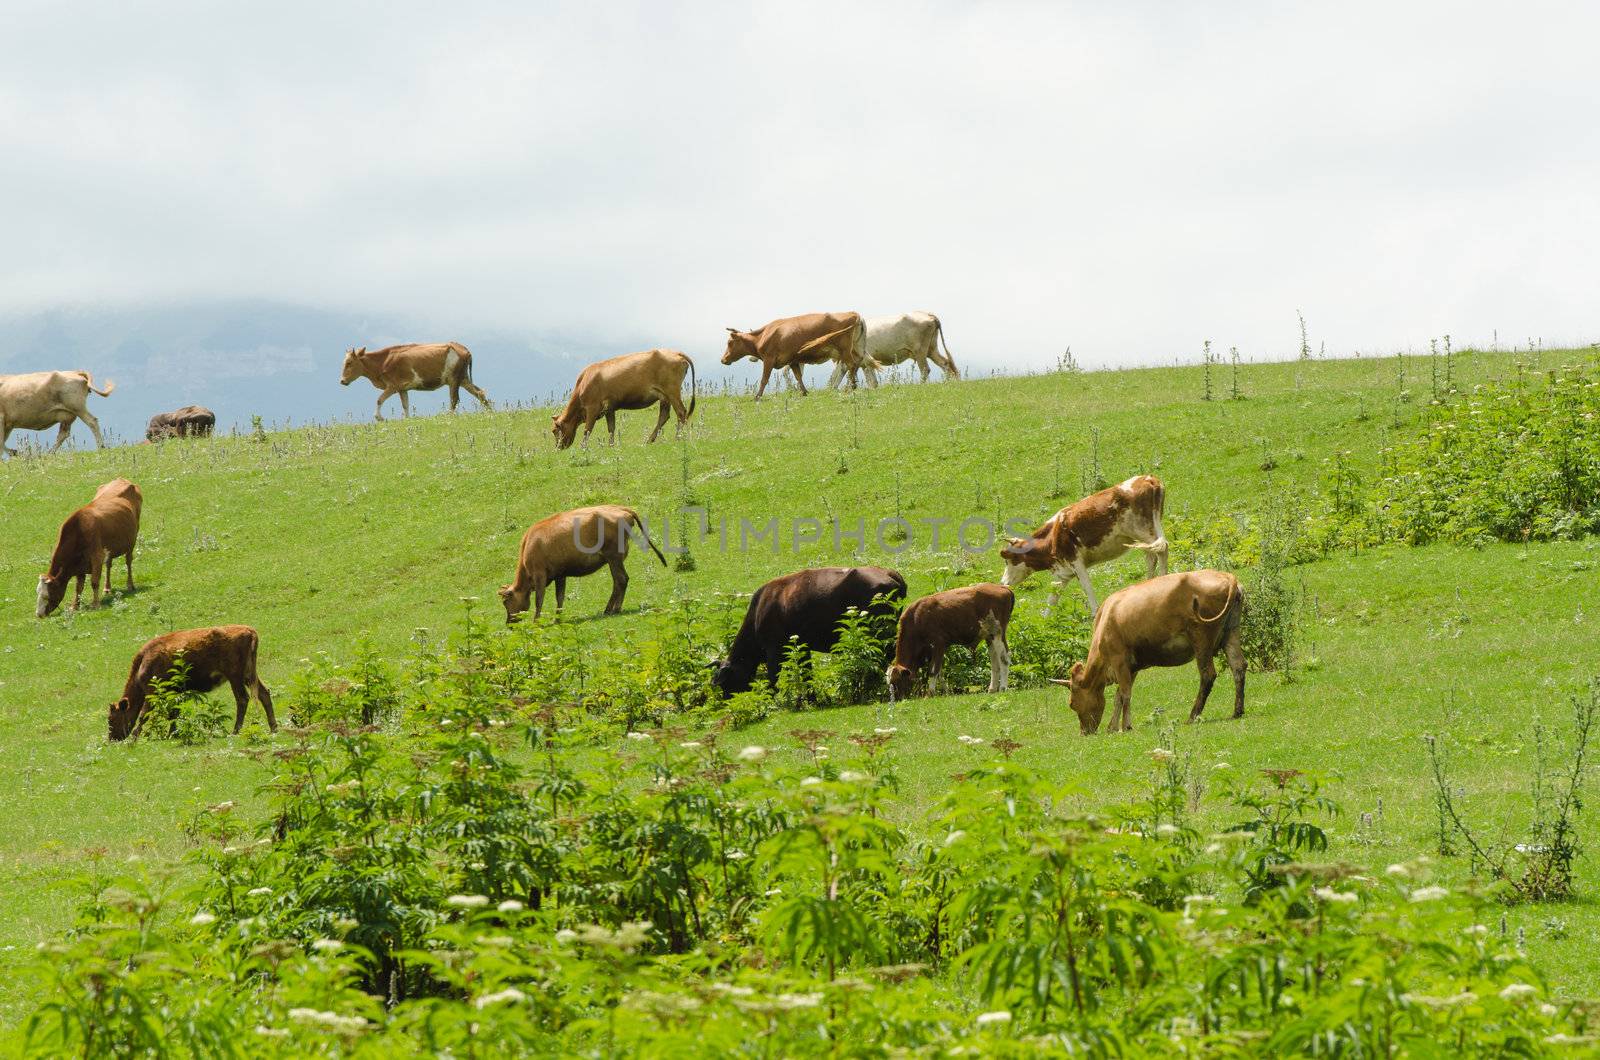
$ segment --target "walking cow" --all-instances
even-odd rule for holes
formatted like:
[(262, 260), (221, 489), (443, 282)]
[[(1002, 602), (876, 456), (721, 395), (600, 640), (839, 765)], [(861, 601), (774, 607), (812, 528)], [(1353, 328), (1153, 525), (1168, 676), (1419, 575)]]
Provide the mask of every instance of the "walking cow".
[(409, 391), (431, 391), (448, 386), (450, 394), (449, 408), (453, 413), (458, 406), (459, 390), (464, 388), (478, 400), (486, 410), (493, 407), (487, 396), (471, 379), (472, 355), (465, 346), (453, 342), (437, 344), (404, 344), (371, 351), (363, 347), (349, 349), (343, 362), (340, 383), (347, 386), (357, 378), (366, 377), (380, 390), (375, 419), (383, 420), (381, 406), (391, 395), (399, 394), (404, 417), (409, 417)]
[(665, 567), (665, 557), (647, 535), (642, 520), (632, 509), (618, 505), (600, 505), (558, 513), (532, 525), (522, 538), (514, 581), (498, 590), (506, 611), (508, 625), (515, 623), (528, 609), (531, 595), (536, 620), (540, 616), (546, 587), (553, 583), (557, 611), (564, 606), (567, 578), (587, 576), (609, 565), (614, 587), (603, 613), (607, 615), (620, 613), (629, 579), (624, 566), (629, 538), (636, 535), (646, 543)]
[[(934, 314), (920, 311), (896, 315), (869, 317), (864, 320), (866, 356), (879, 366), (890, 367), (910, 360), (917, 366), (922, 381), (926, 382), (930, 376), (929, 361), (941, 368), (946, 379), (960, 379), (959, 372), (945, 343), (940, 320)], [(841, 364), (837, 365), (827, 385), (832, 388), (848, 373), (852, 389), (856, 383), (856, 370)]]
[(848, 369), (864, 368), (870, 386), (877, 386), (876, 368), (882, 367), (865, 355), (864, 323), (857, 312), (814, 313), (774, 321), (755, 331), (740, 331), (728, 327), (729, 339), (721, 364), (729, 366), (746, 357), (762, 363), (762, 375), (755, 398), (759, 401), (774, 370), (789, 370), (801, 394), (807, 394), (801, 368), (834, 360)]
[(57, 451), (68, 438), (73, 420), (80, 420), (92, 431), (97, 447), (103, 448), (104, 444), (97, 418), (87, 410), (87, 397), (90, 390), (101, 396), (109, 396), (116, 385), (108, 380), (103, 390), (95, 387), (88, 371), (73, 371), (50, 371), (0, 376), (0, 450), (15, 456), (16, 450), (6, 448), (5, 443), (13, 430), (43, 430), (59, 425), (58, 435), (50, 451)]
[[(679, 432), (694, 412), (697, 396), (693, 361), (679, 350), (655, 349), (620, 356), (590, 364), (580, 373), (566, 407), (560, 415), (553, 417), (552, 431), (558, 450), (572, 446), (579, 425), (583, 426), (583, 444), (586, 448), (596, 420), (604, 416), (613, 446), (616, 440), (615, 411), (645, 409), (659, 402), (660, 410), (657, 423), (646, 444), (655, 442), (672, 412), (677, 412)], [(685, 374), (691, 380), (691, 398), (687, 409), (682, 402), (681, 391)]]

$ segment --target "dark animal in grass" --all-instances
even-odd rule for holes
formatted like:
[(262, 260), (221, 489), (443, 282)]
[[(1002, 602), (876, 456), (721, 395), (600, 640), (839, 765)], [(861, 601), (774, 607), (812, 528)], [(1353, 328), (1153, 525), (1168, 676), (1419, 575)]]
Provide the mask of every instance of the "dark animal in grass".
[(140, 734), (153, 684), (171, 678), (175, 660), (181, 657), (187, 669), (187, 679), (176, 692), (209, 692), (225, 681), (231, 686), (237, 703), (234, 733), (241, 731), (251, 693), (262, 703), (270, 730), (277, 729), (270, 693), (257, 674), (258, 633), (244, 624), (174, 631), (147, 641), (134, 657), (122, 697), (108, 709), (108, 737), (115, 742)]
[[(693, 361), (679, 350), (654, 349), (620, 356), (587, 365), (580, 374), (563, 412), (553, 418), (552, 430), (558, 450), (571, 447), (580, 425), (583, 429), (583, 445), (587, 447), (592, 428), (602, 416), (605, 420), (612, 445), (616, 440), (615, 413), (620, 410), (639, 410), (660, 404), (658, 420), (646, 443), (655, 442), (672, 412), (677, 414), (679, 433), (694, 411), (697, 399)], [(691, 399), (686, 409), (680, 395), (686, 374), (691, 381)]]
[(929, 694), (939, 692), (945, 654), (951, 646), (971, 647), (982, 641), (987, 643), (991, 673), (988, 692), (1004, 691), (1008, 682), (1010, 658), (1005, 635), (1014, 606), (1014, 592), (1003, 586), (987, 583), (944, 591), (917, 600), (905, 607), (899, 619), (894, 659), (885, 672), (886, 681), (894, 696), (901, 699), (911, 692), (918, 671), (927, 669)]
[(102, 571), (106, 593), (110, 592), (111, 560), (121, 555), (125, 560), (128, 591), (133, 591), (132, 557), (138, 534), (143, 497), (137, 486), (121, 478), (101, 485), (90, 503), (74, 511), (63, 523), (47, 572), (38, 578), (35, 615), (41, 619), (52, 613), (63, 600), (69, 580), (76, 579), (72, 610), (79, 609), (85, 576), (90, 578), (94, 607), (100, 604)]
[(1235, 686), (1234, 718), (1243, 716), (1246, 668), (1241, 636), (1245, 600), (1237, 579), (1231, 574), (1210, 569), (1169, 574), (1130, 586), (1111, 595), (1101, 607), (1095, 622), (1087, 661), (1074, 664), (1069, 680), (1051, 679), (1071, 689), (1071, 704), (1085, 736), (1097, 732), (1105, 709), (1105, 687), (1114, 683), (1118, 690), (1110, 731), (1131, 730), (1131, 691), (1136, 673), (1146, 668), (1180, 666), (1194, 660), (1198, 665), (1201, 685), (1189, 718), (1191, 722), (1199, 719), (1216, 678), (1214, 655), (1224, 648)]
[(531, 595), (536, 619), (540, 616), (546, 587), (553, 583), (557, 611), (564, 606), (567, 579), (589, 575), (609, 565), (614, 587), (603, 613), (608, 615), (620, 612), (629, 579), (624, 566), (630, 536), (642, 540), (665, 566), (665, 557), (647, 535), (641, 518), (631, 509), (618, 505), (600, 505), (558, 513), (531, 525), (522, 538), (514, 581), (498, 590), (506, 610), (508, 624), (516, 622), (528, 609)]
[(837, 644), (839, 623), (851, 607), (873, 615), (892, 615), (894, 604), (884, 602), (904, 599), (907, 584), (899, 572), (879, 567), (846, 567), (811, 568), (776, 578), (759, 587), (752, 596), (744, 618), (724, 660), (717, 663), (712, 682), (725, 695), (749, 690), (759, 666), (766, 664), (768, 684), (774, 686), (792, 638), (803, 649), (828, 652)]
[(176, 437), (202, 437), (212, 435), (215, 424), (215, 414), (204, 406), (190, 405), (170, 412), (160, 413), (152, 416), (147, 426), (146, 439), (151, 442)]

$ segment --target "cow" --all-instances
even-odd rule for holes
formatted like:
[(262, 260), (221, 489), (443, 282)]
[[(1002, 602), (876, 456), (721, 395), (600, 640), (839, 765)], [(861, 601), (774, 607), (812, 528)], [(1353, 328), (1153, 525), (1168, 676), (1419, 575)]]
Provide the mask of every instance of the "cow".
[[(579, 425), (583, 427), (583, 446), (587, 447), (591, 431), (599, 418), (604, 415), (612, 445), (616, 440), (615, 411), (645, 409), (660, 403), (658, 420), (646, 443), (654, 443), (673, 411), (677, 415), (679, 433), (695, 410), (697, 391), (692, 360), (679, 350), (653, 349), (648, 351), (624, 355), (590, 364), (580, 374), (564, 411), (553, 418), (552, 430), (558, 451), (572, 446)], [(686, 409), (681, 398), (682, 383), (687, 374), (691, 382), (691, 401)]]
[(620, 505), (600, 505), (558, 513), (533, 524), (523, 535), (513, 582), (499, 589), (508, 625), (517, 622), (528, 609), (531, 594), (536, 620), (540, 617), (546, 586), (554, 583), (556, 608), (559, 612), (564, 604), (567, 578), (587, 576), (609, 565), (614, 588), (602, 614), (619, 614), (629, 579), (624, 566), (629, 538), (637, 536), (654, 552), (665, 567), (665, 557), (649, 537), (642, 521), (634, 510)]
[(759, 401), (774, 370), (790, 370), (801, 395), (807, 394), (802, 375), (802, 367), (834, 360), (847, 367), (864, 369), (870, 386), (877, 386), (876, 368), (883, 367), (866, 356), (863, 319), (855, 312), (815, 313), (776, 320), (757, 330), (741, 331), (730, 327), (728, 343), (720, 363), (727, 366), (747, 357), (762, 364), (762, 376), (755, 396)]
[(1089, 567), (1113, 560), (1135, 548), (1145, 553), (1148, 578), (1167, 573), (1168, 545), (1162, 529), (1161, 518), (1164, 506), (1164, 486), (1158, 478), (1146, 475), (1132, 478), (1061, 509), (1028, 538), (1011, 537), (999, 552), (1005, 564), (1000, 583), (1014, 588), (1035, 572), (1049, 570), (1055, 580), (1044, 610), (1046, 614), (1059, 602), (1060, 584), (1069, 573), (1075, 574), (1085, 594), (1092, 619), (1097, 611), (1097, 603), (1088, 572)]
[[(929, 360), (942, 369), (945, 379), (959, 379), (960, 375), (946, 344), (941, 355), (939, 348), (944, 342), (941, 322), (935, 314), (919, 311), (897, 315), (870, 317), (864, 319), (866, 355), (879, 366), (889, 367), (911, 360), (917, 365), (923, 383), (930, 378)], [(848, 373), (852, 389), (856, 382), (856, 370), (841, 363), (836, 366), (828, 384), (831, 389)]]
[(105, 447), (98, 421), (87, 409), (87, 397), (90, 390), (101, 396), (110, 396), (116, 385), (108, 380), (104, 389), (96, 388), (88, 371), (49, 371), (0, 376), (0, 450), (15, 456), (17, 450), (6, 448), (5, 443), (13, 430), (44, 430), (59, 424), (57, 439), (49, 452), (57, 451), (67, 440), (74, 420), (80, 420), (91, 430), (98, 448)]
[(227, 680), (236, 698), (235, 735), (241, 731), (252, 692), (262, 705), (271, 732), (277, 728), (270, 692), (257, 674), (258, 631), (246, 625), (228, 625), (170, 632), (147, 641), (134, 656), (122, 697), (108, 709), (108, 737), (113, 742), (139, 735), (145, 720), (149, 698), (154, 683), (171, 680), (176, 661), (181, 658), (188, 671), (186, 679), (171, 691), (207, 693)]
[(85, 575), (90, 578), (95, 608), (100, 604), (102, 570), (106, 593), (110, 592), (112, 560), (119, 556), (125, 558), (127, 590), (133, 592), (132, 557), (138, 534), (143, 495), (133, 483), (119, 478), (100, 486), (90, 503), (74, 511), (62, 524), (48, 570), (38, 578), (36, 616), (41, 619), (49, 616), (61, 603), (69, 581), (76, 577), (73, 610), (79, 610)]
[(1246, 666), (1240, 633), (1245, 603), (1239, 581), (1231, 574), (1210, 569), (1167, 574), (1123, 589), (1109, 596), (1095, 621), (1087, 660), (1074, 665), (1067, 680), (1052, 678), (1052, 682), (1069, 686), (1072, 706), (1085, 736), (1096, 733), (1104, 713), (1106, 684), (1119, 686), (1110, 731), (1131, 730), (1131, 691), (1136, 673), (1146, 668), (1180, 666), (1196, 660), (1200, 675), (1200, 687), (1188, 721), (1198, 721), (1216, 678), (1214, 655), (1224, 647), (1235, 689), (1234, 719), (1243, 716)]
[(829, 651), (837, 644), (839, 623), (851, 608), (876, 616), (892, 615), (895, 601), (904, 600), (907, 582), (897, 571), (872, 566), (850, 568), (833, 567), (804, 570), (770, 580), (755, 591), (725, 659), (716, 663), (712, 683), (724, 695), (750, 690), (758, 667), (765, 663), (769, 685), (775, 688), (784, 657), (792, 642), (809, 651)]
[(465, 388), (486, 409), (492, 409), (491, 400), (471, 380), (472, 354), (463, 344), (451, 342), (434, 344), (403, 344), (370, 351), (363, 347), (348, 349), (343, 363), (340, 382), (346, 387), (357, 378), (366, 377), (380, 390), (375, 419), (383, 420), (381, 406), (391, 396), (398, 393), (405, 418), (409, 416), (409, 391), (431, 391), (447, 386), (450, 392), (449, 410), (453, 413), (457, 407), (460, 389)]
[(903, 699), (911, 690), (918, 671), (928, 669), (928, 694), (937, 694), (941, 681), (944, 657), (949, 646), (974, 646), (981, 640), (987, 643), (991, 673), (988, 692), (1005, 691), (1011, 662), (1005, 633), (1015, 604), (1012, 589), (987, 583), (944, 591), (917, 600), (904, 609), (899, 619), (894, 659), (884, 676), (893, 696)]
[(146, 441), (153, 442), (174, 437), (200, 437), (209, 436), (214, 432), (215, 414), (203, 406), (189, 405), (171, 412), (159, 413), (151, 418), (147, 426)]

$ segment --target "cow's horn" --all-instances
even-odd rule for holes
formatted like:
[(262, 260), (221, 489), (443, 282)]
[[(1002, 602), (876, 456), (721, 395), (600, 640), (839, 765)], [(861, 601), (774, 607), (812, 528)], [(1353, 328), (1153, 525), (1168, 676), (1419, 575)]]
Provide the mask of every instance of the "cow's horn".
[(1071, 683), (1069, 679), (1053, 678), (1049, 678), (1050, 683), (1070, 687)]

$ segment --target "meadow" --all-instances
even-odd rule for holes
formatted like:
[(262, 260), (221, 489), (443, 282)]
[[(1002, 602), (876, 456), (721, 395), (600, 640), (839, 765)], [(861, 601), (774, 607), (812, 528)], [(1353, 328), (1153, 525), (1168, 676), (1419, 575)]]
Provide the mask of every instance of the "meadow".
[[(108, 744), (104, 717), (141, 642), (168, 629), (240, 621), (260, 630), (262, 676), (284, 706), (296, 678), (318, 665), (348, 665), (364, 651), (397, 662), (430, 645), (504, 624), (495, 589), (510, 580), (521, 531), (546, 513), (608, 501), (637, 508), (655, 531), (689, 504), (717, 519), (780, 520), (785, 540), (723, 550), (713, 538), (690, 545), (693, 562), (666, 569), (636, 550), (624, 614), (601, 620), (607, 576), (571, 583), (561, 627), (595, 654), (644, 652), (675, 607), (730, 629), (748, 592), (766, 579), (805, 565), (870, 561), (902, 570), (913, 595), (999, 576), (998, 556), (954, 545), (947, 529), (970, 517), (1035, 524), (1094, 485), (1148, 472), (1165, 480), (1172, 568), (1255, 563), (1267, 515), (1315, 529), (1351, 485), (1380, 478), (1391, 446), (1423, 428), (1438, 360), (1393, 357), (1188, 367), (986, 378), (843, 393), (702, 396), (692, 431), (644, 448), (653, 413), (623, 414), (618, 446), (554, 452), (547, 408), (320, 427), (10, 461), (0, 468), (0, 740), (11, 766), (0, 780), (7, 818), (0, 846), (0, 1019), (13, 1026), (38, 1002), (40, 985), (22, 974), (38, 943), (69, 928), (90, 866), (131, 864), (182, 881), (194, 877), (195, 809), (232, 799), (240, 816), (261, 815), (290, 734), (269, 737), (255, 705), (241, 738)], [(1014, 742), (1013, 761), (1069, 791), (1063, 810), (1092, 812), (1149, 790), (1152, 747), (1182, 756), (1197, 828), (1219, 827), (1229, 810), (1207, 795), (1214, 770), (1304, 769), (1343, 810), (1328, 822), (1328, 858), (1374, 869), (1438, 852), (1437, 798), (1424, 736), (1443, 740), (1459, 806), (1492, 837), (1515, 841), (1531, 819), (1537, 733), (1560, 735), (1600, 665), (1593, 623), (1600, 619), (1600, 539), (1365, 544), (1324, 533), (1287, 571), (1300, 596), (1293, 664), (1249, 677), (1245, 718), (1226, 720), (1232, 689), (1224, 671), (1202, 724), (1181, 725), (1196, 686), (1193, 668), (1146, 672), (1135, 685), (1133, 733), (1084, 739), (1060, 689), (1033, 688), (775, 713), (720, 739), (772, 748), (775, 756), (804, 763), (795, 729), (842, 735), (892, 727), (898, 787), (881, 812), (913, 830), (987, 752), (963, 737)], [(108, 608), (35, 620), (32, 593), (64, 516), (118, 474), (139, 483), (146, 500), (132, 594), (115, 590)], [(1562, 998), (1600, 995), (1594, 948), (1600, 929), (1594, 819), (1580, 816), (1576, 898), (1505, 907), (1503, 924)], [(1593, 350), (1455, 353), (1444, 403), (1469, 404), (1477, 387), (1572, 364), (1594, 365)], [(1094, 571), (1100, 597), (1139, 577), (1144, 565), (1135, 556)], [(842, 556), (828, 526), (867, 524), (865, 548)], [(1037, 613), (1050, 586), (1038, 576), (1019, 590), (1018, 613)], [(880, 542), (871, 527), (891, 515), (913, 526), (907, 542)], [(818, 520), (821, 540), (794, 545), (788, 529), (793, 518)], [(1471, 875), (1465, 857), (1439, 859), (1440, 878), (1457, 886)], [(715, 719), (704, 710), (687, 719), (689, 739)], [(931, 547), (930, 519), (948, 520), (940, 548)], [(1067, 585), (1062, 607), (1083, 612), (1081, 592)]]

